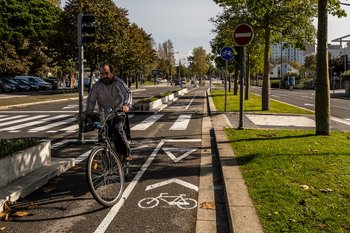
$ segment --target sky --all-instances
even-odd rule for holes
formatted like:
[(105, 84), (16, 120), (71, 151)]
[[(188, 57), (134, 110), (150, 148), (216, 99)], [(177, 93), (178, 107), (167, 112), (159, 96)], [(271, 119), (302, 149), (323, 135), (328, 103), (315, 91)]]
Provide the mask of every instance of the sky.
[[(128, 10), (130, 22), (135, 23), (144, 29), (147, 33), (151, 34), (157, 44), (162, 43), (169, 39), (173, 42), (174, 50), (178, 54), (175, 54), (176, 60), (186, 58), (191, 52), (193, 48), (201, 46), (205, 49), (207, 53), (211, 52), (210, 40), (216, 36), (211, 32), (214, 27), (213, 23), (209, 22), (209, 19), (216, 16), (222, 9), (211, 0), (114, 0), (117, 6)], [(344, 18), (340, 18), (329, 16), (328, 21), (328, 42), (331, 43), (331, 40), (350, 34), (350, 6), (342, 6), (346, 11), (348, 17)], [(64, 6), (66, 1), (62, 0), (62, 6)], [(317, 27), (317, 20), (314, 25)]]

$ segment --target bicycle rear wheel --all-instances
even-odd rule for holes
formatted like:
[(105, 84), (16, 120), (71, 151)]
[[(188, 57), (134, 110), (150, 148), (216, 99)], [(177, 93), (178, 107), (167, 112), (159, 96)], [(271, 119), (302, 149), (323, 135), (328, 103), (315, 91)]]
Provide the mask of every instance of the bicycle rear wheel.
[(86, 169), (87, 173), (87, 179), (89, 186), (90, 191), (93, 196), (97, 202), (104, 206), (109, 207), (113, 205), (118, 202), (121, 197), (124, 190), (124, 175), (122, 165), (117, 155), (112, 150), (108, 151), (106, 146), (96, 146), (92, 151), (89, 156)]

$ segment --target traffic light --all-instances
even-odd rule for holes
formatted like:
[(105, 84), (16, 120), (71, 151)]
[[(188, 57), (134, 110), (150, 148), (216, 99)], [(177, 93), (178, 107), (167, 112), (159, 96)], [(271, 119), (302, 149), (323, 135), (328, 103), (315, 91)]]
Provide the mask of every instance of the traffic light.
[(80, 46), (83, 44), (90, 43), (94, 41), (95, 37), (95, 31), (96, 31), (94, 23), (95, 21), (95, 16), (92, 14), (81, 14), (81, 12), (78, 16), (78, 45)]

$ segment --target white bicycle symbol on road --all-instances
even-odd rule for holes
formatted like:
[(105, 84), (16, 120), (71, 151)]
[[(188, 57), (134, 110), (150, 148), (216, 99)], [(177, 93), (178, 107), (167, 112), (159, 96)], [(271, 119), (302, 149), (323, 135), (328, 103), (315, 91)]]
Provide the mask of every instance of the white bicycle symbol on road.
[(153, 208), (157, 206), (161, 200), (172, 206), (175, 205), (182, 209), (192, 209), (196, 207), (197, 205), (197, 201), (193, 199), (185, 197), (186, 196), (185, 194), (181, 194), (177, 196), (172, 196), (166, 195), (169, 193), (159, 193), (161, 194), (157, 197), (151, 197), (145, 198), (139, 201), (138, 206), (141, 208)]

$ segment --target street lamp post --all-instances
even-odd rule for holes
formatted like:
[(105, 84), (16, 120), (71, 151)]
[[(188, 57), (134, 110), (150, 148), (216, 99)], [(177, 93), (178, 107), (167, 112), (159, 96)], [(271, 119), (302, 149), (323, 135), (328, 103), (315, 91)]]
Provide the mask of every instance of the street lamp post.
[(180, 86), (182, 89), (182, 81), (180, 73), (182, 72), (180, 72), (181, 66), (181, 60), (186, 60), (184, 59), (179, 59), (179, 74), (178, 72), (179, 76), (178, 78), (179, 78)]

